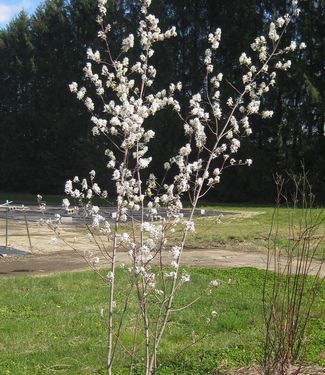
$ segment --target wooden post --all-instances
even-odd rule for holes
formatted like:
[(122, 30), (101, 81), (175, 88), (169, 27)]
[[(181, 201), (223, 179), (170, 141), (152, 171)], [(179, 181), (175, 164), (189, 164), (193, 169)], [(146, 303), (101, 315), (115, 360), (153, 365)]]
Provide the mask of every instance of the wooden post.
[(5, 246), (6, 250), (7, 250), (8, 244), (8, 214), (9, 208), (7, 208), (6, 213), (6, 229), (5, 227), (6, 235), (6, 239), (5, 243), (6, 241)]
[(32, 245), (30, 233), (27, 219), (26, 214), (25, 212), (24, 216), (26, 228), (29, 242), (30, 251), (32, 251)]

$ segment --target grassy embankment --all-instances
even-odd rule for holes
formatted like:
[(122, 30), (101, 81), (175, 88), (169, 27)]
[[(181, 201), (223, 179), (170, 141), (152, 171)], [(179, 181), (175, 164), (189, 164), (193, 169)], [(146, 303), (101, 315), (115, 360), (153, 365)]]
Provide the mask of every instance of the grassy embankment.
[[(235, 247), (258, 250), (266, 250), (274, 213), (274, 208), (270, 206), (246, 205), (233, 205), (229, 204), (219, 205), (210, 204), (202, 207), (207, 211), (213, 211), (217, 213), (214, 217), (203, 216), (196, 218), (196, 231), (194, 235), (189, 236), (188, 245), (193, 247), (200, 248), (218, 247), (224, 245)], [(274, 221), (278, 226), (278, 244), (285, 249), (289, 241), (293, 241), (292, 233), (289, 233), (289, 225), (294, 226), (296, 233), (298, 233), (299, 223), (307, 213), (302, 210), (297, 209), (292, 220), (292, 210), (285, 207), (279, 209), (277, 217)], [(316, 252), (316, 258), (321, 259), (324, 257), (325, 247), (324, 232), (325, 234), (325, 211), (321, 208), (315, 208), (309, 211), (309, 216), (321, 222), (314, 234), (314, 243), (320, 242)], [(217, 212), (232, 214), (219, 216)]]

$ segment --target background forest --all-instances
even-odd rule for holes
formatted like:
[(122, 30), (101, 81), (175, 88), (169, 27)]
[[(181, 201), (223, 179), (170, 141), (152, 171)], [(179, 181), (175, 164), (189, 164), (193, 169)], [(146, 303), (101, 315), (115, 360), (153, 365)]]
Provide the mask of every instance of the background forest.
[[(85, 176), (95, 165), (99, 180), (105, 181), (105, 141), (100, 142), (92, 136), (89, 115), (82, 104), (70, 93), (68, 85), (71, 81), (81, 82), (87, 47), (100, 48), (96, 39), (98, 27), (95, 21), (97, 10), (97, 2), (93, 0), (46, 0), (31, 17), (22, 11), (0, 34), (0, 192), (62, 193), (65, 181), (75, 175)], [(302, 14), (293, 26), (298, 40), (307, 43), (307, 49), (299, 51), (292, 59), (292, 68), (289, 72), (279, 73), (279, 82), (265, 106), (275, 111), (275, 116), (271, 119), (255, 118), (252, 136), (245, 140), (240, 152), (243, 158), (253, 158), (252, 168), (239, 168), (225, 173), (223, 183), (208, 198), (236, 202), (246, 201), (269, 202), (274, 200), (273, 173), (286, 171), (297, 172), (303, 161), (319, 203), (325, 203), (325, 115), (324, 72), (325, 2), (321, 0), (301, 0)], [(190, 95), (202, 89), (204, 67), (202, 59), (206, 45), (207, 34), (217, 27), (222, 27), (222, 42), (219, 50), (218, 69), (230, 83), (236, 86), (241, 76), (238, 59), (242, 51), (249, 51), (249, 45), (265, 28), (265, 22), (272, 16), (285, 13), (286, 0), (154, 0), (151, 11), (160, 19), (163, 29), (175, 25), (179, 36), (160, 46), (155, 55), (155, 65), (159, 65), (158, 88), (168, 87), (170, 82), (183, 81), (183, 98), (177, 98), (185, 103)], [(153, 165), (156, 175), (162, 174), (162, 166), (177, 150), (183, 136), (182, 123), (171, 111), (165, 110), (155, 116), (156, 139), (152, 143)], [(123, 38), (130, 33), (135, 33), (139, 2), (132, 0), (108, 0), (108, 18), (113, 27), (111, 35), (112, 45), (119, 47)]]

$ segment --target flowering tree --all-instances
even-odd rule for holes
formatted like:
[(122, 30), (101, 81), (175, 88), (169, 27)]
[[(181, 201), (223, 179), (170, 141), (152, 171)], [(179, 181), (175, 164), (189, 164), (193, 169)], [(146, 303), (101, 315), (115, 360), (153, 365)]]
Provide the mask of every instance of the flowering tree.
[[(223, 73), (216, 71), (214, 60), (221, 38), (221, 29), (209, 34), (204, 59), (206, 71), (203, 90), (192, 96), (189, 102), (189, 113), (185, 114), (176, 98), (182, 90), (182, 83), (172, 84), (166, 89), (155, 91), (154, 84), (157, 70), (151, 63), (156, 44), (177, 36), (175, 26), (164, 32), (159, 28), (159, 20), (149, 12), (151, 0), (143, 0), (137, 37), (131, 34), (124, 39), (118, 55), (113, 57), (110, 44), (110, 25), (105, 23), (106, 13), (106, 0), (99, 0), (98, 35), (105, 47), (105, 55), (89, 48), (87, 52), (88, 62), (84, 69), (85, 78), (96, 88), (96, 98), (92, 99), (87, 93), (87, 89), (74, 82), (70, 84), (70, 89), (91, 113), (92, 131), (95, 136), (102, 134), (109, 140), (111, 147), (105, 151), (108, 158), (107, 168), (111, 170), (111, 178), (116, 188), (116, 209), (110, 218), (104, 217), (100, 208), (91, 204), (94, 196), (107, 197), (107, 192), (101, 189), (95, 181), (95, 171), (90, 171), (90, 181), (76, 177), (65, 185), (65, 192), (81, 204), (77, 209), (82, 215), (92, 218), (92, 223), (88, 227), (91, 235), (109, 264), (109, 269), (106, 277), (100, 276), (109, 287), (108, 314), (107, 374), (112, 374), (115, 355), (123, 322), (132, 294), (136, 297), (142, 321), (142, 329), (136, 334), (143, 334), (145, 345), (145, 375), (153, 374), (157, 364), (157, 351), (171, 314), (179, 309), (174, 308), (174, 297), (184, 284), (190, 281), (190, 275), (180, 271), (183, 250), (189, 233), (195, 230), (193, 215), (200, 199), (220, 182), (224, 169), (237, 165), (252, 165), (252, 159), (240, 160), (236, 156), (241, 144), (240, 138), (252, 134), (250, 119), (254, 115), (266, 119), (273, 115), (272, 110), (263, 109), (263, 98), (276, 83), (276, 70), (289, 70), (291, 63), (285, 56), (297, 48), (295, 40), (285, 47), (281, 46), (281, 40), (292, 18), (299, 15), (297, 0), (292, 2), (291, 13), (270, 23), (268, 36), (258, 36), (251, 45), (251, 55), (242, 53), (238, 60), (243, 69), (242, 82), (236, 87), (224, 80)], [(143, 177), (148, 171), (152, 158), (148, 153), (148, 147), (155, 134), (154, 130), (145, 128), (145, 121), (166, 107), (171, 107), (183, 121), (186, 142), (176, 155), (164, 163), (166, 174), (174, 172), (172, 179), (160, 181), (151, 172), (146, 182)], [(115, 279), (118, 254), (122, 251), (128, 251), (130, 262), (128, 269), (129, 290), (125, 301), (115, 301)], [(191, 206), (188, 218), (184, 219), (182, 213), (182, 200), (185, 195), (190, 198)], [(137, 43), (141, 51), (136, 61), (131, 61), (128, 53)], [(231, 85), (234, 94), (229, 99), (222, 96), (222, 85)], [(116, 305), (123, 306), (121, 316), (118, 321), (114, 320), (114, 309)], [(181, 238), (174, 243), (170, 239), (177, 228), (181, 228)], [(95, 268), (100, 258), (94, 257), (86, 260)], [(135, 345), (130, 349), (131, 357), (130, 373), (136, 350)], [(207, 288), (217, 287), (220, 282), (213, 280)], [(68, 210), (70, 203), (66, 198), (63, 203)], [(131, 230), (126, 230), (126, 222), (131, 223)], [(306, 48), (302, 42), (298, 48)], [(108, 240), (104, 245), (103, 238)]]

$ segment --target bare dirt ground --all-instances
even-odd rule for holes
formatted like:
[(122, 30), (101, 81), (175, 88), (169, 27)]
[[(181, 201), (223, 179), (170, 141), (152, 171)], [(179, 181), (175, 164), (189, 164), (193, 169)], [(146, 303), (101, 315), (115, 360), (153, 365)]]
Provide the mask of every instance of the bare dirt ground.
[[(41, 226), (35, 223), (29, 223), (29, 230), (32, 249), (30, 249), (25, 223), (20, 221), (11, 221), (8, 230), (7, 242), (10, 247), (30, 252), (28, 256), (14, 256), (0, 257), (0, 276), (37, 275), (46, 275), (52, 273), (90, 269), (84, 258), (85, 253), (89, 259), (96, 256), (100, 258), (99, 267), (103, 268), (108, 264), (94, 242), (89, 241), (81, 227), (65, 225), (62, 236), (67, 242), (56, 241), (51, 231), (45, 226)], [(224, 245), (217, 248), (202, 249), (190, 248), (185, 249), (182, 260), (183, 265), (200, 267), (219, 268), (254, 267), (265, 270), (267, 258), (266, 249), (257, 249), (252, 243), (241, 243), (237, 245)], [(0, 220), (0, 245), (4, 246), (6, 241), (5, 234), (5, 220)], [(118, 262), (127, 264), (129, 260), (128, 254), (121, 251), (118, 255)], [(310, 274), (316, 274), (319, 264), (316, 260), (311, 267)], [(320, 275), (325, 278), (324, 266)], [(164, 261), (168, 262), (168, 253)], [(77, 253), (73, 248), (78, 249)]]

